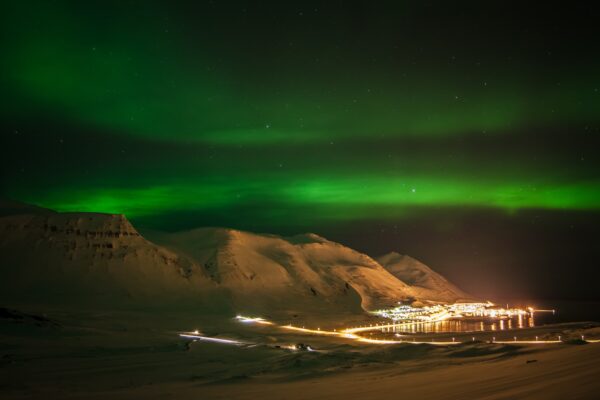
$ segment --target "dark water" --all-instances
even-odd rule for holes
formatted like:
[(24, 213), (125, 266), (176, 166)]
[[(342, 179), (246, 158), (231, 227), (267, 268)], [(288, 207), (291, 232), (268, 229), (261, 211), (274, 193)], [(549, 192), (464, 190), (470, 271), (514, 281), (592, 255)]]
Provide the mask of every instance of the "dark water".
[(556, 309), (556, 314), (551, 316), (540, 313), (535, 313), (536, 321), (536, 326), (551, 323), (581, 322), (586, 321), (600, 322), (600, 301), (580, 301), (548, 300), (540, 301), (533, 300), (527, 301), (510, 300), (498, 301), (496, 303), (502, 305), (508, 304), (512, 307), (524, 307), (531, 306), (535, 309)]
[(408, 334), (411, 333), (431, 333), (454, 332), (470, 332), (493, 331), (499, 331), (522, 328), (535, 327), (538, 319), (535, 314), (533, 318), (525, 317), (502, 320), (480, 319), (469, 319), (449, 320), (431, 323), (418, 323), (399, 327), (390, 330), (394, 332)]

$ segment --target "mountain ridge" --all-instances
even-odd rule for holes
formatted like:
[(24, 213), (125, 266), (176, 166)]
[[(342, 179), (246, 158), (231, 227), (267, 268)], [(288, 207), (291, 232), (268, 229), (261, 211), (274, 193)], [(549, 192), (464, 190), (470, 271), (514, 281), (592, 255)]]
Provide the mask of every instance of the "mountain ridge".
[(31, 286), (39, 290), (40, 298), (50, 289), (56, 299), (77, 295), (117, 303), (152, 301), (169, 303), (175, 299), (201, 304), (213, 298), (215, 308), (249, 309), (258, 311), (278, 308), (338, 310), (357, 312), (396, 305), (398, 301), (440, 302), (456, 300), (462, 292), (428, 267), (418, 267), (421, 273), (429, 274), (429, 286), (410, 285), (394, 275), (396, 270), (369, 256), (313, 233), (307, 233), (286, 237), (269, 234), (260, 234), (227, 228), (207, 227), (171, 233), (137, 230), (124, 215), (96, 213), (61, 213), (52, 211), (27, 213), (27, 207), (12, 207), (20, 212), (0, 216), (0, 257), (4, 266), (0, 271), (4, 282), (10, 282), (3, 297), (10, 300), (10, 293), (21, 298), (27, 297), (21, 287)]
[(463, 291), (450, 282), (444, 277), (420, 261), (410, 256), (401, 254), (397, 252), (391, 252), (376, 258), (379, 263), (394, 276), (411, 286), (417, 297), (422, 297), (426, 298), (434, 294), (439, 301), (444, 302), (455, 302), (460, 301), (471, 300), (474, 298)]

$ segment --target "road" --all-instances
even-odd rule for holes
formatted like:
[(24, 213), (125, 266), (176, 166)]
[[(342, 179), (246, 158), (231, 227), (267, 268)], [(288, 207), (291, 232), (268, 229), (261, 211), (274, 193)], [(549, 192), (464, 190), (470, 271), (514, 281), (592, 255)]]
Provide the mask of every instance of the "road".
[[(238, 315), (236, 319), (243, 323), (247, 323), (265, 325), (269, 325), (281, 329), (308, 334), (326, 336), (333, 336), (357, 341), (362, 343), (379, 344), (385, 345), (394, 344), (425, 344), (441, 346), (456, 345), (467, 342), (454, 340), (450, 341), (437, 341), (433, 340), (427, 341), (405, 340), (371, 339), (357, 334), (359, 332), (365, 332), (392, 328), (404, 327), (414, 324), (411, 322), (364, 326), (331, 331), (327, 330), (305, 328), (291, 325), (280, 325), (262, 318), (251, 318)], [(565, 343), (561, 340), (502, 340), (496, 341), (494, 337), (489, 343), (508, 344), (525, 344), (529, 345), (546, 344), (558, 344)], [(225, 344), (231, 344), (242, 345), (247, 343), (226, 339), (214, 338), (198, 335), (198, 332), (185, 332), (180, 334), (181, 337), (217, 342)], [(435, 319), (429, 322), (439, 322), (447, 319), (447, 315), (442, 315), (437, 319)], [(587, 339), (586, 342), (591, 343), (598, 343), (600, 340), (592, 339)]]

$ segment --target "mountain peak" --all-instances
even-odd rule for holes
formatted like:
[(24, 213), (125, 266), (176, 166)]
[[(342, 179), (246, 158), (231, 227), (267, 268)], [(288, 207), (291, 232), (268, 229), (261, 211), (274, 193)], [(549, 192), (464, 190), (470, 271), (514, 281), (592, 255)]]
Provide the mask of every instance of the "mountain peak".
[(321, 236), (314, 233), (302, 233), (304, 234), (299, 234), (286, 238), (290, 243), (295, 244), (323, 243), (330, 242), (329, 240)]
[(395, 252), (391, 252), (377, 258), (377, 261), (388, 271), (397, 278), (402, 281), (411, 286), (418, 297), (427, 298), (434, 298), (440, 301), (449, 302), (472, 298), (470, 296), (451, 283), (445, 278), (420, 261), (412, 257)]

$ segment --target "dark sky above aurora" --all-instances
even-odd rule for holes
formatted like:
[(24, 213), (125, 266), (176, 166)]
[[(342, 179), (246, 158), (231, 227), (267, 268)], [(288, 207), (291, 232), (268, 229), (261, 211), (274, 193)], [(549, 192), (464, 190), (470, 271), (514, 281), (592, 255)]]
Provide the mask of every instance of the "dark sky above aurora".
[(596, 286), (581, 281), (581, 275), (595, 271), (600, 209), (598, 138), (600, 131), (600, 62), (596, 11), (573, 2), (560, 8), (512, 3), (456, 5), (449, 2), (162, 2), (21, 2), (3, 5), (1, 79), (4, 97), (2, 112), (2, 195), (62, 211), (94, 211), (126, 214), (137, 226), (170, 230), (213, 225), (284, 234), (313, 231), (374, 255), (393, 249), (416, 256), (472, 291), (493, 295), (598, 298)]

